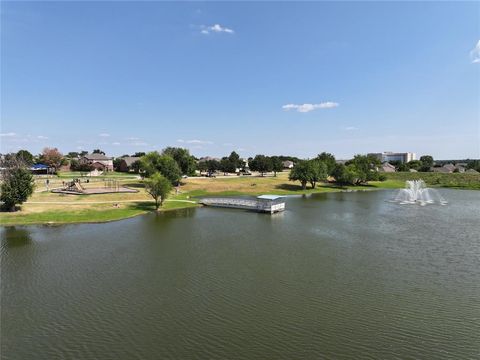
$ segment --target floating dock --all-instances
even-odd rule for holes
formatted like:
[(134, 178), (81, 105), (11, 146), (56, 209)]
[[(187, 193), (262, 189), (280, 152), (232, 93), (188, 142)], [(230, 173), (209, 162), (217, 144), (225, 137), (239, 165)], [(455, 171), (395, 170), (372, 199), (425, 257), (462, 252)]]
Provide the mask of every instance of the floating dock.
[(254, 199), (247, 199), (228, 197), (218, 198), (220, 197), (203, 198), (199, 203), (207, 206), (242, 209), (259, 212), (271, 213), (271, 214), (285, 210), (285, 201), (283, 197), (278, 195), (262, 195)]

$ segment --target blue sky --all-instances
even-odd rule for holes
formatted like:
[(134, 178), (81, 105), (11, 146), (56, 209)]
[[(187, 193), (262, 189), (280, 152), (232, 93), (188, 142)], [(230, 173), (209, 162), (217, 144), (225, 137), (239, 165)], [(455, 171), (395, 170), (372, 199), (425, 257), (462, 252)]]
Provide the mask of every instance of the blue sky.
[(357, 153), (389, 151), (409, 151), (441, 158), (480, 158), (480, 59), (480, 2), (302, 2), (179, 2), (2, 2), (1, 7), (1, 153), (25, 148), (38, 154), (44, 146), (55, 146), (64, 152), (100, 148), (113, 155), (162, 149), (167, 146), (184, 146), (197, 156), (222, 156), (236, 149), (243, 157), (258, 154), (286, 154), (309, 158), (323, 151), (333, 152), (338, 158), (347, 158)]

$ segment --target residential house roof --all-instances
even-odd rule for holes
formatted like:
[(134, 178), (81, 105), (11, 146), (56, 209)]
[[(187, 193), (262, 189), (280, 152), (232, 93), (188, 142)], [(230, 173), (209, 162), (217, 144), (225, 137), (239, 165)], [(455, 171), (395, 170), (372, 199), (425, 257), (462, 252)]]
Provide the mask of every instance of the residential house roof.
[(91, 154), (87, 154), (82, 157), (86, 158), (87, 160), (96, 161), (101, 161), (112, 160), (112, 158), (102, 154), (98, 153), (93, 153)]
[(140, 157), (129, 157), (131, 156), (122, 158), (123, 161), (125, 161), (126, 165), (129, 167), (136, 161), (140, 160)]

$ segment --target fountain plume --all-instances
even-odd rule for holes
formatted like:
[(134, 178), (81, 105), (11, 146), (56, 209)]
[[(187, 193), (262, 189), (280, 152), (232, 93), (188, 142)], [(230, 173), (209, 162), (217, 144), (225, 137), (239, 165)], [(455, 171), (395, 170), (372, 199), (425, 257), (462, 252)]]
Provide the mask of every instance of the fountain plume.
[(436, 189), (428, 188), (423, 180), (407, 180), (405, 189), (401, 189), (397, 194), (394, 201), (401, 204), (417, 204), (423, 206), (429, 204), (433, 204), (437, 203), (441, 205), (446, 205), (447, 202), (440, 194)]

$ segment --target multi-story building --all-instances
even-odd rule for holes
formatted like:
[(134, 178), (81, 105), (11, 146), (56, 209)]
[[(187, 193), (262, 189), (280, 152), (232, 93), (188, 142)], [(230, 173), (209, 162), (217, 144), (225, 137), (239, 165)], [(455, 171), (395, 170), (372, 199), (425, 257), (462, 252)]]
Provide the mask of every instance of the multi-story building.
[(395, 161), (399, 161), (403, 163), (407, 163), (413, 160), (416, 160), (416, 154), (414, 153), (408, 152), (404, 153), (388, 152), (385, 152), (381, 153), (369, 153), (368, 155), (374, 156), (378, 158), (382, 163), (387, 162)]

